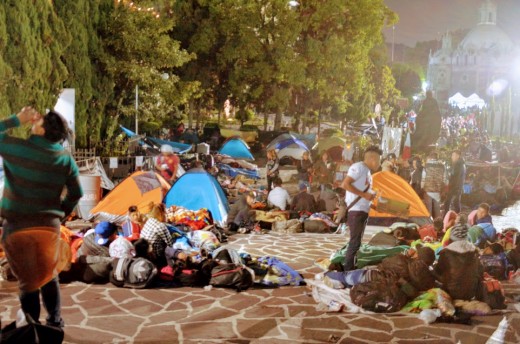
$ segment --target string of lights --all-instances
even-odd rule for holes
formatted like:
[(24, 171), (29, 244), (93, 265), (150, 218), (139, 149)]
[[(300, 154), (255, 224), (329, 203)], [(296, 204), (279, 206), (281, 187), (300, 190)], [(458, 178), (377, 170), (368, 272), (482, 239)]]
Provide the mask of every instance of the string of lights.
[(117, 3), (126, 6), (130, 9), (135, 11), (146, 12), (150, 13), (152, 15), (156, 18), (160, 18), (160, 14), (158, 10), (156, 8), (152, 7), (143, 7), (136, 4), (132, 1), (121, 0), (117, 0)]

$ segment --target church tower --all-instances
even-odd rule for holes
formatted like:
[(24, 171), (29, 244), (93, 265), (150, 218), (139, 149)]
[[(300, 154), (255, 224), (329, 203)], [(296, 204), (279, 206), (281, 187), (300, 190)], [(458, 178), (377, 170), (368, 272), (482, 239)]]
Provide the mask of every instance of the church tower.
[(497, 21), (497, 5), (491, 0), (485, 0), (481, 7), (480, 8), (480, 21), (479, 25), (485, 25), (483, 24), (492, 25), (496, 25)]

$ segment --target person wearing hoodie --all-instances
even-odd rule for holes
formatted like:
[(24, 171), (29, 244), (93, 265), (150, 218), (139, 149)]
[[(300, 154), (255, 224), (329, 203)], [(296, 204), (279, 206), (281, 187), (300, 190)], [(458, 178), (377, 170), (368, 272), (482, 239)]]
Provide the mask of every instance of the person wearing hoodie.
[(451, 157), (452, 163), (450, 172), (450, 176), (448, 186), (448, 193), (445, 200), (443, 210), (445, 215), (452, 208), (456, 213), (460, 213), (461, 205), (461, 197), (466, 174), (466, 168), (464, 160), (461, 155), (460, 150), (454, 150)]
[(256, 194), (252, 191), (244, 194), (231, 206), (229, 211), (227, 221), (229, 231), (237, 231), (240, 227), (240, 226), (253, 220), (254, 220), (254, 212), (252, 209), (252, 205), (256, 199)]
[(457, 225), (452, 228), (450, 238), (451, 243), (440, 252), (438, 262), (434, 267), (433, 272), (437, 279), (442, 285), (442, 289), (446, 291), (453, 299), (470, 300), (479, 295), (479, 290), (483, 277), (483, 269), (479, 259), (478, 249), (473, 244), (468, 241), (468, 232), (467, 225)]

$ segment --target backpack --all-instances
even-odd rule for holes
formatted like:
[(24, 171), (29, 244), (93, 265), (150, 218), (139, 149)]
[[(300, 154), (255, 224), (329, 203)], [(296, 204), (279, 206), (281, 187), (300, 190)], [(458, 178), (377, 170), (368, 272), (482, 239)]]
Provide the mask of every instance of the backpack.
[(227, 264), (222, 264), (217, 266), (213, 268), (211, 277), (210, 284), (215, 287), (231, 288), (235, 289), (239, 292), (247, 289), (253, 286), (254, 282), (254, 278), (253, 275), (249, 269), (242, 265), (238, 265), (231, 263)]
[(489, 305), (493, 309), (506, 309), (504, 291), (501, 282), (485, 274), (480, 286), (479, 299)]
[(217, 249), (212, 252), (213, 259), (220, 262), (221, 263), (228, 264), (232, 263), (238, 266), (239, 265), (243, 265), (244, 263), (239, 253), (235, 250), (231, 248), (221, 246)]
[(380, 313), (388, 313), (400, 311), (406, 304), (408, 300), (407, 296), (400, 288), (395, 277), (389, 277), (381, 276), (380, 278), (367, 282), (355, 285), (350, 291), (350, 295), (353, 303), (363, 308), (363, 309)]
[(16, 327), (16, 320), (0, 330), (0, 339), (1, 343), (6, 344), (31, 343), (59, 344), (63, 342), (64, 338), (64, 333), (63, 329), (57, 327), (40, 324), (39, 322), (35, 322), (29, 314), (26, 315), (27, 324), (20, 327)]
[(121, 259), (115, 259), (112, 263), (112, 270), (109, 277), (111, 283), (118, 287), (141, 289), (149, 287), (158, 273), (157, 268), (152, 262), (144, 258), (123, 258)]
[(507, 259), (505, 253), (502, 253), (494, 255), (481, 255), (479, 258), (482, 265), (484, 269), (484, 271), (494, 278), (498, 280), (502, 280), (507, 279), (507, 270), (508, 264)]

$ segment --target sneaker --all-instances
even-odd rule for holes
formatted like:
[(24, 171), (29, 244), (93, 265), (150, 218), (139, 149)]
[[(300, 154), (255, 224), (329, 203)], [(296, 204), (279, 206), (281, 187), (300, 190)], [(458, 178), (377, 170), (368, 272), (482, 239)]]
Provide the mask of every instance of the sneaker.
[(244, 234), (249, 233), (249, 229), (245, 227), (242, 227), (238, 229), (237, 232), (237, 233), (242, 234)]
[(345, 289), (345, 285), (339, 281), (331, 278), (327, 276), (324, 276), (323, 281), (325, 285), (331, 288), (336, 289)]

